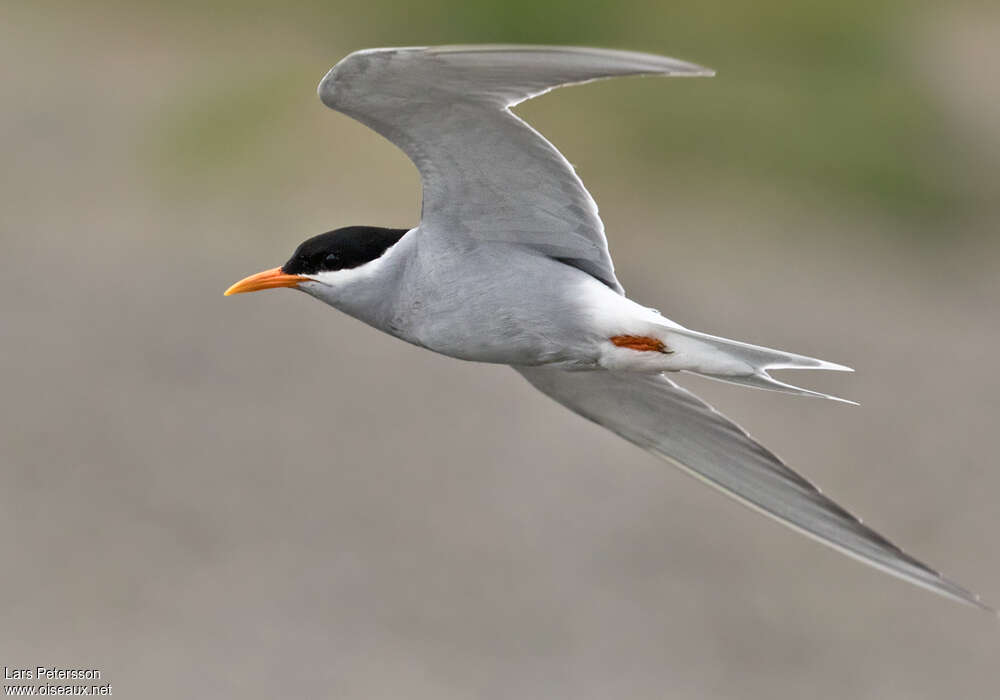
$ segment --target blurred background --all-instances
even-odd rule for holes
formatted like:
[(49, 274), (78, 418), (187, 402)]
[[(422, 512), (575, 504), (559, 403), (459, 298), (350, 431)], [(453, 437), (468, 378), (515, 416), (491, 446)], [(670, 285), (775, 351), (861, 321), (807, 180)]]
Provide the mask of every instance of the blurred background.
[(372, 0), (364, 3), (179, 0), (172, 2), (5, 0), (0, 23), (0, 388), (0, 665), (98, 667), (120, 697), (545, 698), (978, 698), (992, 696), (1000, 679), (997, 621), (870, 570), (747, 511), (541, 396), (506, 368), (457, 362), (405, 345), (290, 290), (223, 299), (229, 283), (284, 261), (301, 239), (348, 224), (413, 226), (419, 213), (419, 180), (408, 160), (374, 133), (319, 104), (314, 87), (327, 69), (351, 50), (372, 46), (491, 41), (589, 44), (662, 53), (714, 67), (712, 80), (625, 79), (560, 91), (518, 108), (571, 159), (600, 205), (621, 280), (634, 298), (693, 328), (853, 365), (856, 375), (797, 376), (804, 384), (859, 400), (857, 408), (694, 381), (685, 381), (894, 542), (1000, 604), (1000, 473), (995, 454), (1000, 378), (995, 371), (1000, 263), (1000, 10), (988, 2), (659, 2)]

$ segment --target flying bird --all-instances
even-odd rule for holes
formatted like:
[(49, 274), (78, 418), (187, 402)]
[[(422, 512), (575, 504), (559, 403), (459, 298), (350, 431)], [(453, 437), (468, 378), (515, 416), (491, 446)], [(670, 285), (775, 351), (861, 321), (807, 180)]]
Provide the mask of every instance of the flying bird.
[(739, 385), (842, 400), (775, 380), (770, 369), (852, 370), (842, 365), (691, 330), (628, 298), (616, 276), (596, 204), (569, 163), (551, 143), (511, 111), (512, 106), (561, 86), (620, 76), (712, 76), (713, 71), (681, 60), (633, 52), (575, 47), (483, 45), (370, 49), (349, 54), (328, 72), (317, 88), (321, 102), (373, 129), (403, 150), (418, 168), (424, 193), (419, 225), (409, 230), (356, 225), (324, 233), (304, 241), (284, 265), (243, 279), (225, 291), (227, 295), (279, 287), (296, 288), (384, 332), (418, 346), (458, 359), (510, 365), (536, 388), (560, 404), (670, 462), (749, 507), (873, 567), (953, 599), (988, 609), (979, 597), (909, 555), (844, 510), (726, 417), (667, 377), (667, 373), (690, 372)]

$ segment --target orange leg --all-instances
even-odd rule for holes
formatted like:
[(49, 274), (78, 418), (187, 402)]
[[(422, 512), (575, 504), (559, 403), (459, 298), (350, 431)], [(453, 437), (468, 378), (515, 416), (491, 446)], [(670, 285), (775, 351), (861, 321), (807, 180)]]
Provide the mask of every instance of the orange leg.
[(610, 341), (617, 347), (622, 347), (638, 351), (657, 352), (668, 354), (672, 352), (660, 339), (644, 336), (622, 335), (610, 337)]

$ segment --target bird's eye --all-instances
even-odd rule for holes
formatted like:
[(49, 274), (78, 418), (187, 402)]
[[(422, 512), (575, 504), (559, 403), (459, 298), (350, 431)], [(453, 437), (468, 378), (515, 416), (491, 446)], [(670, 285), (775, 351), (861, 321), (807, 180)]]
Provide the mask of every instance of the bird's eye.
[(339, 260), (339, 256), (335, 253), (331, 253), (326, 255), (324, 259), (324, 263), (328, 265), (333, 265)]

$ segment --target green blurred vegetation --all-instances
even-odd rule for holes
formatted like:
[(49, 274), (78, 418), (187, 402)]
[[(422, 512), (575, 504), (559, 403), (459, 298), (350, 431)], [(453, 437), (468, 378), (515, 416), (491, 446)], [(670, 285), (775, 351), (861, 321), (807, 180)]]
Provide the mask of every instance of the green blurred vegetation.
[(293, 116), (293, 107), (297, 104), (296, 83), (288, 79), (288, 74), (276, 71), (268, 75), (255, 75), (251, 78), (211, 82), (201, 87), (192, 89), (185, 99), (173, 104), (160, 116), (158, 128), (159, 157), (170, 162), (181, 171), (186, 172), (201, 162), (209, 167), (213, 164), (235, 169), (254, 161), (258, 155), (250, 151), (257, 145), (266, 145), (273, 129), (281, 127), (285, 121)]
[[(269, 37), (295, 35), (297, 53), (267, 75), (233, 76), (222, 93), (215, 90), (217, 82), (197, 75), (163, 118), (162, 150), (176, 155), (183, 170), (199, 161), (237, 168), (241, 150), (254, 147), (299, 104), (300, 78), (311, 86), (320, 72), (315, 63), (323, 56), (329, 64), (347, 51), (368, 46), (487, 42), (573, 43), (646, 50), (692, 60), (717, 69), (718, 77), (692, 87), (673, 84), (669, 90), (650, 90), (646, 84), (622, 83), (615, 88), (630, 107), (627, 139), (616, 147), (652, 170), (688, 168), (711, 175), (805, 187), (855, 208), (869, 208), (914, 224), (914, 231), (946, 229), (948, 223), (995, 205), (996, 184), (982, 186), (983, 175), (949, 166), (969, 146), (949, 123), (914, 59), (915, 31), (926, 18), (924, 5), (890, 0), (847, 0), (837, 3), (787, 1), (671, 3), (647, 0), (614, 3), (579, 0), (472, 2), (459, 0), (371, 1), (359, 5), (311, 0), (289, 3), (181, 0), (145, 8), (153, 17), (199, 33), (231, 25), (273, 52)], [(597, 117), (615, 115), (616, 105), (594, 88), (586, 108)], [(115, 0), (109, 6), (131, 13), (135, 7)]]

